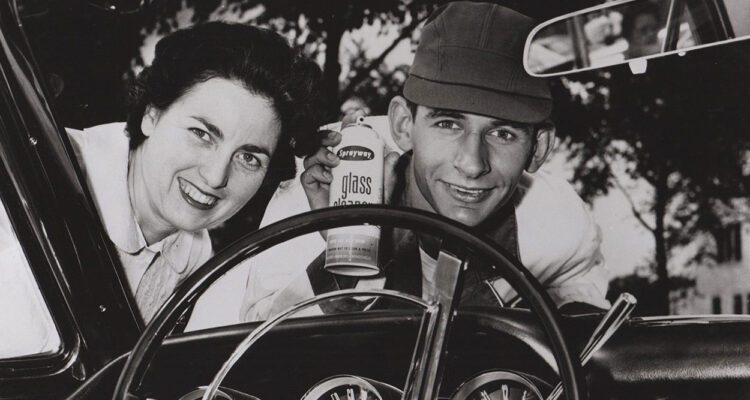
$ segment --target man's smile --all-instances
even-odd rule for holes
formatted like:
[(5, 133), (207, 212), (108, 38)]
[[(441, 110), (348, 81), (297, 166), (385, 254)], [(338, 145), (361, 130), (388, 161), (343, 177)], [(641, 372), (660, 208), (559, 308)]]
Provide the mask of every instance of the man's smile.
[(207, 210), (213, 208), (218, 199), (217, 197), (206, 193), (202, 191), (186, 180), (178, 177), (180, 192), (185, 200), (193, 207), (203, 210)]
[(453, 198), (465, 203), (478, 203), (483, 201), (492, 193), (492, 188), (484, 188), (460, 186), (445, 182), (446, 187)]

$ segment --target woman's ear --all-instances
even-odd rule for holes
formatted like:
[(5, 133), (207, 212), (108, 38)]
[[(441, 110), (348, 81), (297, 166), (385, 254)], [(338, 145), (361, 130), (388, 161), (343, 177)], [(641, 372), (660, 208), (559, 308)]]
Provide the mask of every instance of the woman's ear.
[(388, 112), (388, 117), (392, 136), (395, 142), (404, 152), (412, 150), (413, 146), (412, 137), (412, 132), (414, 125), (414, 117), (406, 99), (400, 96), (396, 96), (390, 101)]
[(544, 123), (540, 126), (534, 128), (536, 137), (535, 144), (532, 149), (532, 153), (528, 164), (526, 170), (531, 173), (536, 172), (548, 158), (555, 146), (556, 140), (556, 129), (553, 123)]
[(141, 130), (146, 137), (150, 137), (154, 130), (156, 124), (158, 120), (158, 111), (152, 106), (147, 106), (144, 112), (141, 123)]

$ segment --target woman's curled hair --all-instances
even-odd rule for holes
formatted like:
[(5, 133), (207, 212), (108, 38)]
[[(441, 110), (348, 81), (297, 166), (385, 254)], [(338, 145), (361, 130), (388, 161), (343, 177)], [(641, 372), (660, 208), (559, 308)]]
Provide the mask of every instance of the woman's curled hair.
[(131, 149), (135, 149), (146, 139), (141, 129), (141, 121), (148, 107), (161, 111), (168, 109), (172, 104), (197, 84), (213, 78), (222, 78), (242, 82), (249, 91), (268, 99), (280, 119), (281, 133), (279, 142), (270, 164), (272, 181), (291, 179), (295, 172), (294, 164), (293, 143), (308, 140), (316, 131), (320, 123), (323, 108), (321, 90), (321, 71), (317, 65), (289, 45), (283, 37), (273, 31), (248, 25), (222, 22), (208, 22), (177, 31), (163, 38), (157, 43), (153, 62), (138, 75), (131, 90), (128, 105), (127, 127)]

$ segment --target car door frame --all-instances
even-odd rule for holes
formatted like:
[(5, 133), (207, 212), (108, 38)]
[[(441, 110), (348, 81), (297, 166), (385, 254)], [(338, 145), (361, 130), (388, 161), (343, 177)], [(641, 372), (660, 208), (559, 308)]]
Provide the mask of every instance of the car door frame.
[(54, 116), (47, 89), (35, 63), (12, 0), (0, 1), (0, 192), (11, 222), (60, 335), (62, 344), (61, 350), (54, 354), (0, 360), (0, 398), (59, 398), (69, 393), (108, 362), (131, 349), (143, 328), (131, 295), (125, 286), (125, 276), (115, 250), (107, 236), (90, 195), (87, 190), (69, 141)]

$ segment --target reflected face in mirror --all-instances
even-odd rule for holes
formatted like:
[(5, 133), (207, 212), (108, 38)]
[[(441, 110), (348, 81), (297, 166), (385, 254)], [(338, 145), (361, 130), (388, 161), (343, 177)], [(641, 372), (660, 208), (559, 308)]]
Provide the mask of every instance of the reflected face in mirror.
[(654, 58), (720, 44), (725, 44), (750, 38), (750, 0), (729, 0), (677, 2), (673, 0), (631, 0), (611, 2), (562, 16), (539, 25), (528, 37), (525, 51), (524, 66), (531, 75), (544, 77), (560, 75), (620, 64), (644, 57)]
[(660, 53), (660, 44), (658, 38), (658, 32), (660, 28), (659, 15), (654, 11), (647, 11), (630, 16), (626, 16), (623, 25), (623, 32), (628, 42), (628, 56), (632, 58)]
[(149, 109), (143, 118), (142, 129), (147, 138), (132, 154), (132, 180), (131, 201), (148, 242), (150, 233), (180, 230), (191, 231), (214, 227), (235, 214), (256, 193), (264, 179), (272, 156), (280, 136), (281, 128), (277, 114), (268, 99), (252, 92), (238, 82), (221, 78), (213, 78), (197, 84), (165, 110)]

